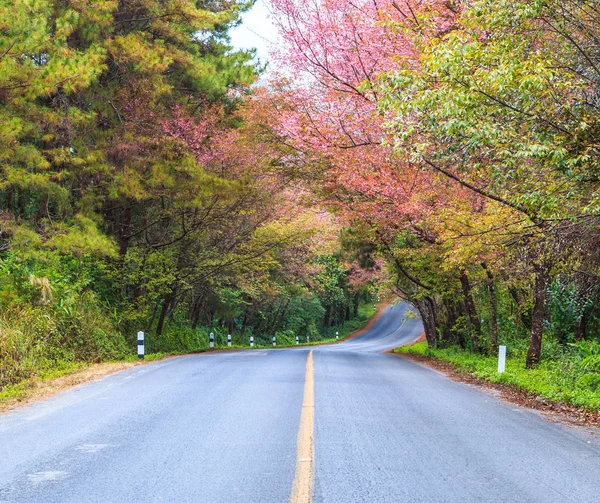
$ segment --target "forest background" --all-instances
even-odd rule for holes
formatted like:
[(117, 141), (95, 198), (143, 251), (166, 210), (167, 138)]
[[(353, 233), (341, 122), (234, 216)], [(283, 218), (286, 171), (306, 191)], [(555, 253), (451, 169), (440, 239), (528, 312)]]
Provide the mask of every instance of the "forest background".
[(228, 31), (252, 3), (235, 1), (143, 0), (115, 1), (2, 0), (0, 10), (0, 389), (39, 375), (55, 375), (82, 362), (116, 359), (135, 354), (137, 331), (145, 331), (148, 353), (186, 352), (206, 349), (210, 331), (221, 345), (231, 333), (234, 345), (247, 345), (250, 335), (260, 347), (276, 336), (280, 344), (293, 343), (297, 337), (315, 342), (357, 329), (373, 312), (377, 263), (363, 271), (350, 254), (341, 252), (339, 221), (312, 197), (300, 177), (294, 175), (294, 152), (275, 131), (259, 98), (253, 101), (251, 86), (263, 69), (254, 59), (252, 51), (235, 51), (229, 44)]

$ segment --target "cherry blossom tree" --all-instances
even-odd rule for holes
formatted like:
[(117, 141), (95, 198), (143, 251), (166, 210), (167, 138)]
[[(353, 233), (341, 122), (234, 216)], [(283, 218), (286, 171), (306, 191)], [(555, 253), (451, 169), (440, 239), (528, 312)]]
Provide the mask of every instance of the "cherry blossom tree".
[[(412, 36), (426, 29), (438, 35), (452, 28), (457, 11), (449, 2), (427, 1), (322, 1), (272, 0), (273, 14), (284, 43), (274, 54), (280, 74), (272, 84), (278, 96), (276, 117), (280, 133), (298, 149), (320, 157), (327, 167), (318, 179), (320, 188), (329, 192), (329, 203), (341, 209), (348, 222), (366, 222), (377, 231), (374, 235), (388, 255), (392, 251), (394, 238), (400, 231), (409, 230), (431, 244), (435, 243), (437, 230), (428, 224), (431, 214), (457, 200), (469, 200), (476, 207), (479, 199), (463, 187), (451, 185), (442, 177), (432, 175), (430, 170), (410, 157), (398, 155), (393, 148), (393, 134), (385, 127), (386, 117), (381, 112), (380, 77), (400, 66), (419, 70), (419, 55)], [(395, 271), (409, 281), (412, 293), (427, 297), (426, 285), (408, 272), (409, 267), (398, 267)], [(424, 302), (420, 309), (435, 310), (434, 302)], [(435, 343), (435, 329), (428, 332), (431, 343)], [(433, 319), (436, 313), (421, 313)], [(398, 256), (390, 259), (398, 263)]]

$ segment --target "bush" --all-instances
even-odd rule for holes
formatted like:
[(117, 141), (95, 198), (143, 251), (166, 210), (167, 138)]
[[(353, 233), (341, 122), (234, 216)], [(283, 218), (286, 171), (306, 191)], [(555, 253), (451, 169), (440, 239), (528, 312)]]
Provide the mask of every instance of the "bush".
[(94, 303), (94, 297), (84, 296), (68, 313), (45, 306), (30, 306), (14, 307), (4, 311), (0, 317), (0, 388), (53, 369), (60, 368), (69, 363), (119, 358), (130, 352), (122, 335), (117, 331), (101, 308)]
[(596, 392), (600, 392), (600, 374), (586, 374), (579, 378), (576, 382), (576, 387), (581, 390)]

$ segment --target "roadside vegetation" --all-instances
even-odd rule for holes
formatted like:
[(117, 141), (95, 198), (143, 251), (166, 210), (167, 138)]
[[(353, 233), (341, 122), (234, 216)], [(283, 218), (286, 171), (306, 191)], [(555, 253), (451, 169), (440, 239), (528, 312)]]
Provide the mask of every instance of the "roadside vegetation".
[(572, 393), (572, 400), (593, 405), (600, 374), (600, 70), (600, 9), (590, 0), (473, 0), (331, 1), (269, 0), (281, 35), (269, 74), (253, 87), (263, 69), (251, 51), (234, 51), (227, 34), (252, 1), (151, 0), (88, 2), (19, 0), (0, 3), (0, 388), (81, 362), (104, 361), (133, 354), (137, 330), (146, 332), (150, 351), (164, 353), (202, 350), (212, 330), (221, 343), (229, 332), (240, 346), (252, 335), (261, 346), (277, 336), (280, 343), (325, 340), (361, 322), (360, 307), (370, 305), (383, 288), (411, 303), (422, 318), (429, 349), (486, 366), (503, 343), (531, 381), (548, 369), (549, 394)]
[[(279, 125), (298, 149), (310, 153), (315, 161), (304, 172), (320, 182), (313, 190), (329, 195), (333, 205), (351, 224), (345, 240), (365, 256), (385, 260), (390, 290), (413, 305), (423, 320), (429, 353), (493, 379), (510, 380), (543, 396), (591, 407), (598, 407), (600, 368), (600, 191), (599, 151), (600, 11), (596, 2), (581, 0), (558, 1), (480, 0), (469, 2), (415, 0), (372, 2), (337, 0), (325, 4), (287, 0), (272, 0), (283, 39), (278, 65), (295, 79), (283, 78), (273, 82), (274, 94), (287, 105), (278, 107)], [(498, 345), (507, 344), (511, 358), (508, 372), (502, 376), (495, 374)], [(405, 351), (423, 350), (422, 344)]]
[(147, 352), (160, 354), (198, 351), (208, 347), (208, 333), (214, 331), (220, 344), (229, 332), (237, 345), (246, 346), (251, 334), (259, 345), (267, 345), (275, 335), (282, 344), (293, 344), (296, 335), (319, 342), (363, 324), (378, 288), (376, 263), (361, 268), (354, 256), (343, 249), (338, 235), (343, 224), (312, 197), (305, 183), (289, 174), (298, 160), (274, 128), (252, 85), (262, 70), (252, 51), (236, 51), (230, 46), (228, 31), (253, 2), (229, 1), (156, 0), (76, 2), (18, 0), (0, 3), (0, 394), (32, 379), (57, 376), (88, 363), (132, 358), (136, 351), (136, 332), (147, 332)]

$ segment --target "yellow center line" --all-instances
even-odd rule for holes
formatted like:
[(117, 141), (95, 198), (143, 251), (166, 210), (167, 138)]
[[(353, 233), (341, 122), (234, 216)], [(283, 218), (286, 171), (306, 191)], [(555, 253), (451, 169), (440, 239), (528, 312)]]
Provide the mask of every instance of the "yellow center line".
[(297, 444), (297, 458), (295, 476), (292, 492), (290, 498), (290, 503), (310, 503), (312, 499), (312, 495), (314, 476), (314, 385), (313, 359), (312, 350), (308, 354), (306, 366), (304, 393)]

